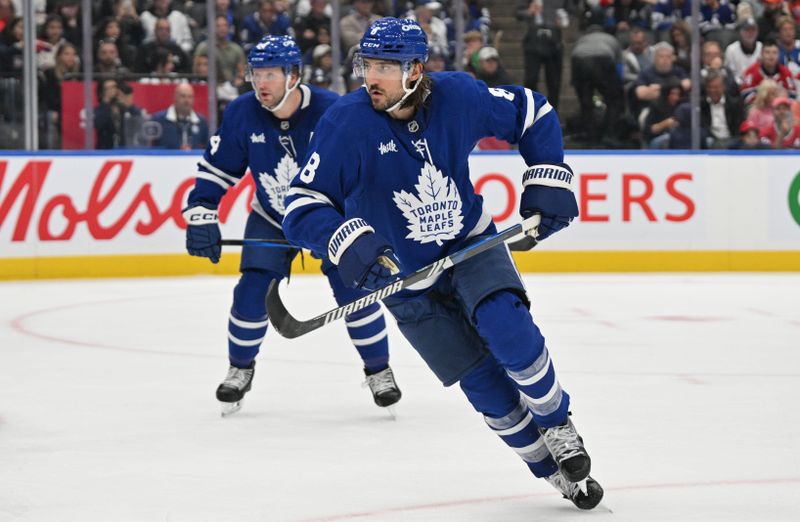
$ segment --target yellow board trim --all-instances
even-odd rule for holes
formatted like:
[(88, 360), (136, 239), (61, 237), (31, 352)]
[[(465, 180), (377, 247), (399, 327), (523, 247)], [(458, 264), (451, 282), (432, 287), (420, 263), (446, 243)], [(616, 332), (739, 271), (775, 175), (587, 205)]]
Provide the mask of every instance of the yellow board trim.
[[(800, 272), (800, 251), (537, 251), (513, 254), (520, 272), (551, 273), (588, 272), (718, 272), (736, 271), (747, 272)], [(216, 266), (206, 259), (181, 254), (167, 255), (132, 255), (28, 258), (0, 259), (0, 280), (66, 278), (175, 276), (180, 275), (229, 275), (238, 273), (240, 255), (227, 253)], [(320, 273), (320, 261), (305, 254), (303, 268), (299, 256), (293, 261), (292, 274)]]

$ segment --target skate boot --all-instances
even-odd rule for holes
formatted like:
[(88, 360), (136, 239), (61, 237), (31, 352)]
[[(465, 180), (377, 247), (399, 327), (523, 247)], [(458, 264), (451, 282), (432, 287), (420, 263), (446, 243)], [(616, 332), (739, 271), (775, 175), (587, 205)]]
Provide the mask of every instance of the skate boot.
[[(375, 404), (382, 408), (390, 407), (399, 401), (402, 395), (397, 385), (391, 368), (388, 367), (380, 371), (373, 373), (369, 373), (365, 370), (366, 379), (361, 387), (369, 387), (372, 393)], [(394, 415), (393, 411), (390, 410), (390, 414)]]
[(550, 428), (539, 428), (540, 433), (547, 447), (558, 466), (565, 479), (571, 482), (579, 482), (587, 478), (590, 472), (591, 462), (583, 444), (583, 440), (578, 434), (569, 416), (564, 423)]
[(588, 476), (580, 483), (570, 482), (566, 480), (561, 472), (558, 471), (544, 479), (562, 493), (563, 497), (571, 501), (578, 509), (588, 510), (592, 509), (598, 505), (603, 498), (604, 492), (601, 486), (595, 480)]
[(248, 368), (244, 369), (230, 366), (226, 378), (218, 387), (216, 391), (216, 397), (221, 403), (223, 417), (235, 413), (240, 410), (243, 402), (244, 395), (250, 390), (254, 373), (255, 361)]

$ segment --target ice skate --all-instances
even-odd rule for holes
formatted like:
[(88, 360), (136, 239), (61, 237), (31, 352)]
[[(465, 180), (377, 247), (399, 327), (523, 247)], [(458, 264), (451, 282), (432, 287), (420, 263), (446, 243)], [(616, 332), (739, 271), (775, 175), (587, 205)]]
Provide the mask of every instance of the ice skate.
[(221, 413), (223, 417), (233, 414), (240, 410), (242, 406), (244, 395), (250, 390), (254, 373), (255, 361), (248, 368), (244, 369), (230, 366), (225, 380), (219, 386), (216, 391), (216, 396), (221, 404)]
[(552, 456), (558, 465), (560, 471), (569, 482), (580, 482), (588, 477), (591, 469), (591, 460), (583, 444), (583, 440), (578, 434), (569, 416), (564, 423), (550, 428), (539, 428), (539, 432)]
[(604, 492), (601, 486), (595, 480), (588, 476), (579, 483), (567, 481), (561, 472), (558, 471), (544, 479), (563, 494), (562, 495), (580, 509), (589, 510), (597, 506), (603, 498)]
[(375, 404), (382, 408), (386, 408), (390, 415), (396, 419), (396, 413), (393, 406), (400, 400), (402, 394), (397, 385), (390, 366), (380, 371), (370, 374), (365, 370), (366, 379), (361, 387), (369, 387), (372, 393)]

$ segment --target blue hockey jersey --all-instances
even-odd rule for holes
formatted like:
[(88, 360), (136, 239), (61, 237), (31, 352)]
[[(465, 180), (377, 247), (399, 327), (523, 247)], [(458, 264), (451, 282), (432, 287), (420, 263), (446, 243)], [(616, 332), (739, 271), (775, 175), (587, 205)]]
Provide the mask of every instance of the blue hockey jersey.
[(242, 178), (249, 167), (256, 185), (256, 197), (253, 202), (253, 209), (268, 221), (279, 228), (284, 214), (284, 198), (289, 188), (290, 182), (299, 169), (298, 165), (305, 156), (314, 127), (324, 112), (338, 99), (338, 95), (330, 91), (302, 84), (298, 88), (302, 97), (300, 108), (289, 119), (281, 120), (262, 107), (253, 91), (240, 96), (227, 106), (222, 124), (216, 134), (212, 136), (199, 164), (195, 187), (189, 195), (188, 200), (190, 206), (199, 204), (215, 208), (226, 191)]
[(292, 183), (286, 199), (287, 210), (283, 220), (284, 232), (288, 240), (325, 256), (331, 235), (347, 220), (360, 217), (392, 244), (406, 275), (461, 247), (468, 238), (495, 230), (490, 215), (484, 211), (482, 198), (475, 193), (469, 176), (468, 157), (479, 139), (492, 136), (519, 144), (520, 152), (528, 165), (563, 162), (563, 145), (560, 126), (555, 112), (544, 96), (525, 88), (514, 86), (491, 88), (463, 73), (431, 73), (433, 85), (428, 99), (411, 120), (400, 121), (372, 108), (368, 93), (363, 88), (344, 96), (328, 110), (316, 128), (304, 167)]

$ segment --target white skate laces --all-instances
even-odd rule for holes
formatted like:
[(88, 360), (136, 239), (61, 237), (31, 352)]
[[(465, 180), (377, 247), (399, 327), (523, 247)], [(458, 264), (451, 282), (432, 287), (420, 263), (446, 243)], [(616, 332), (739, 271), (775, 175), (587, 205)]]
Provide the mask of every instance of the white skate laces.
[(226, 377), (222, 384), (224, 386), (234, 388), (241, 391), (251, 382), (254, 370), (252, 369), (243, 369), (232, 366), (229, 369)]
[[(361, 387), (368, 387), (372, 393), (374, 401), (379, 407), (390, 407), (400, 400), (402, 394), (397, 385), (391, 368), (388, 367), (383, 370), (372, 374), (367, 374), (365, 370), (366, 378)], [(388, 412), (394, 417), (394, 411)]]
[(581, 438), (578, 434), (571, 420), (568, 417), (564, 424), (548, 428), (540, 428), (539, 431), (547, 447), (565, 478), (571, 482), (578, 482), (586, 478), (590, 471), (590, 459), (586, 451)]

